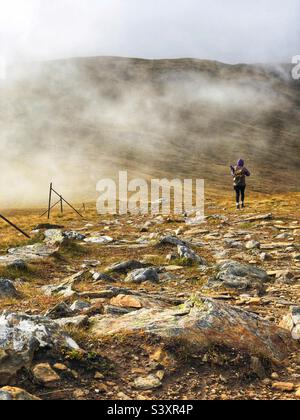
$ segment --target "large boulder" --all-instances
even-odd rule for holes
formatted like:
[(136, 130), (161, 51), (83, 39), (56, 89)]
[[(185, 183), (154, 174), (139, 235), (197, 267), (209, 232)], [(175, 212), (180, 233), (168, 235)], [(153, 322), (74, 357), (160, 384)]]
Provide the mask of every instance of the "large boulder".
[(241, 353), (266, 359), (276, 362), (282, 361), (288, 357), (290, 353), (298, 348), (297, 344), (291, 337), (289, 332), (273, 324), (266, 321), (255, 314), (246, 312), (238, 308), (207, 298), (197, 297), (187, 302), (183, 306), (165, 310), (159, 309), (147, 309), (125, 315), (119, 318), (105, 317), (95, 317), (91, 320), (92, 324), (91, 331), (95, 336), (106, 336), (121, 333), (127, 333), (131, 334), (138, 333), (156, 335), (162, 338), (167, 338), (185, 342), (189, 348), (200, 353), (212, 348), (231, 349)]
[(265, 290), (265, 284), (271, 281), (271, 280), (266, 271), (260, 268), (248, 264), (244, 264), (234, 261), (227, 261), (222, 263), (217, 266), (217, 274), (211, 278), (208, 284), (208, 288), (218, 288), (220, 287), (236, 289), (242, 291), (255, 290), (261, 293)]
[(38, 316), (31, 316), (17, 313), (3, 312), (0, 316), (0, 385), (8, 385), (20, 369), (30, 367), (34, 356), (39, 350), (48, 350), (49, 352), (60, 353), (63, 348), (79, 350), (78, 345), (67, 335), (60, 330), (57, 324), (50, 319)]

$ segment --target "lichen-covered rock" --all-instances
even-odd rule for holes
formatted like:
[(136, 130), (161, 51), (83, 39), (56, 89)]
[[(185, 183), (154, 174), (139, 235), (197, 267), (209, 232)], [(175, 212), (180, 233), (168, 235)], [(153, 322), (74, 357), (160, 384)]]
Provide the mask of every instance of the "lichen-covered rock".
[(65, 231), (63, 234), (64, 238), (65, 238), (69, 240), (82, 241), (86, 239), (86, 236), (76, 231)]
[(113, 335), (124, 332), (129, 333), (139, 333), (157, 335), (163, 338), (170, 338), (186, 342), (190, 347), (199, 352), (216, 347), (232, 349), (249, 355), (271, 360), (275, 362), (281, 361), (288, 357), (291, 352), (298, 348), (295, 341), (291, 338), (289, 332), (273, 324), (268, 322), (256, 315), (217, 301), (212, 299), (200, 297), (187, 302), (184, 306), (165, 310), (157, 309), (142, 310), (125, 315), (119, 318), (105, 317), (93, 317), (91, 331), (97, 336)]
[(266, 271), (260, 268), (248, 264), (244, 264), (234, 261), (227, 261), (222, 263), (217, 266), (217, 274), (211, 278), (208, 284), (208, 288), (216, 288), (220, 287), (236, 289), (241, 291), (245, 291), (253, 289), (257, 291), (262, 293), (264, 291), (266, 283), (270, 282), (271, 280)]
[(188, 261), (189, 262), (196, 263), (200, 265), (207, 265), (207, 263), (204, 258), (203, 258), (198, 255), (192, 250), (189, 248), (185, 246), (178, 246), (178, 251), (179, 257)]
[(45, 238), (45, 242), (51, 244), (59, 244), (63, 243), (64, 239), (64, 236), (61, 230), (57, 229), (49, 229), (51, 230), (46, 230), (44, 233)]
[(62, 348), (79, 349), (78, 345), (67, 335), (60, 330), (55, 322), (47, 318), (38, 316), (30, 316), (18, 313), (3, 312), (0, 316), (0, 384), (7, 385), (19, 370), (25, 367), (29, 367), (35, 354), (40, 350), (44, 350), (60, 352)]
[(24, 390), (19, 388), (6, 386), (0, 389), (0, 401), (39, 401), (40, 399)]
[(12, 248), (8, 250), (8, 254), (0, 256), (0, 265), (5, 265), (13, 263), (18, 260), (22, 260), (26, 262), (31, 261), (39, 260), (50, 256), (57, 252), (59, 248), (58, 244), (48, 243), (38, 243), (31, 245), (16, 248)]

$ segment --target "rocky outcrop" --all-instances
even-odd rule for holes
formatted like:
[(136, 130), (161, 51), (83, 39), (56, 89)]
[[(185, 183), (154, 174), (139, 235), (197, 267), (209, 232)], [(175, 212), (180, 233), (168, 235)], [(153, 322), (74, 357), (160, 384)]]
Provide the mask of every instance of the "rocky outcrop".
[(238, 262), (234, 261), (227, 261), (222, 263), (217, 266), (217, 274), (209, 280), (208, 287), (211, 288), (217, 288), (221, 287), (235, 289), (240, 291), (255, 290), (260, 293), (263, 293), (265, 289), (265, 285), (271, 280), (267, 273), (263, 269), (247, 264), (242, 264)]
[(220, 303), (212, 299), (200, 297), (187, 302), (184, 306), (166, 310), (156, 309), (144, 310), (126, 315), (116, 319), (111, 317), (95, 317), (92, 321), (92, 333), (98, 336), (102, 336), (123, 333), (146, 333), (157, 335), (163, 338), (168, 338), (186, 342), (190, 348), (200, 353), (208, 349), (218, 347), (232, 349), (249, 355), (271, 360), (275, 362), (283, 361), (293, 351), (298, 347), (290, 336), (289, 332), (257, 316), (226, 304)]
[(50, 352), (56, 352), (60, 353), (62, 348), (73, 349), (79, 349), (78, 345), (67, 335), (61, 331), (56, 323), (47, 318), (36, 316), (30, 316), (23, 314), (4, 312), (0, 317), (0, 384), (7, 385), (20, 369), (30, 367), (32, 361), (35, 354), (41, 350), (47, 350)]

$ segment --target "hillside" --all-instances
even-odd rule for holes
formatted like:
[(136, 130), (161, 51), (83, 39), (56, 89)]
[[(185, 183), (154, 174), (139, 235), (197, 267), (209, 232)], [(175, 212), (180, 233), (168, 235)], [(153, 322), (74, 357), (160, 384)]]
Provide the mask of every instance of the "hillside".
[(148, 60), (100, 57), (37, 63), (11, 67), (6, 80), (0, 82), (0, 145), (2, 173), (0, 185), (0, 198), (8, 205), (41, 201), (45, 198), (47, 182), (54, 180), (71, 198), (94, 198), (96, 181), (104, 176), (114, 176), (118, 170), (128, 169), (132, 175), (205, 178), (210, 187), (232, 188), (228, 166), (240, 157), (244, 157), (253, 173), (251, 188), (263, 192), (299, 191), (300, 115), (300, 83), (291, 80), (289, 66), (231, 65), (208, 61), (187, 59), (171, 60)]
[(208, 195), (207, 217), (202, 224), (192, 226), (182, 217), (109, 216), (104, 218), (97, 215), (94, 206), (88, 206), (82, 220), (77, 214), (67, 211), (62, 215), (54, 211), (49, 225), (40, 225), (47, 220), (39, 217), (41, 210), (20, 210), (9, 213), (9, 217), (31, 235), (31, 240), (18, 236), (8, 224), (0, 224), (0, 400), (39, 398), (43, 400), (147, 400), (151, 401), (212, 400), (295, 400), (300, 398), (299, 318), (300, 280), (300, 248), (299, 237), (300, 193), (290, 193), (257, 199), (252, 195), (245, 211), (236, 212), (224, 201)]

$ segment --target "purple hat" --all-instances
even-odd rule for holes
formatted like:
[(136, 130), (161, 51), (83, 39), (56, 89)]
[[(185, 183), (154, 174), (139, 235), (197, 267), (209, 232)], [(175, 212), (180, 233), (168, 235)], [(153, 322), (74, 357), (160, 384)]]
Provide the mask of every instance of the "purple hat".
[(240, 167), (244, 167), (244, 160), (243, 159), (239, 159), (237, 163), (237, 166)]

